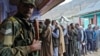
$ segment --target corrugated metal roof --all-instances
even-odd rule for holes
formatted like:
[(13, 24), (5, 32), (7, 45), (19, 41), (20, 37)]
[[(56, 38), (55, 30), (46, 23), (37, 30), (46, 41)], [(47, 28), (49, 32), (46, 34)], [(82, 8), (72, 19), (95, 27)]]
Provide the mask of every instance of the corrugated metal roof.
[(67, 17), (75, 16), (76, 14), (80, 12), (80, 8), (83, 9), (84, 9), (89, 5), (92, 3), (96, 3), (98, 1), (100, 1), (100, 0), (72, 0), (72, 1), (63, 5), (59, 6), (56, 7), (51, 10), (43, 15), (42, 16), (41, 18), (43, 19), (48, 18), (53, 19), (57, 19), (61, 16), (63, 15)]
[(88, 6), (87, 7), (87, 8), (79, 12), (77, 15), (82, 15), (87, 14), (92, 12), (99, 11), (100, 9), (100, 1), (96, 2), (98, 3), (93, 3)]

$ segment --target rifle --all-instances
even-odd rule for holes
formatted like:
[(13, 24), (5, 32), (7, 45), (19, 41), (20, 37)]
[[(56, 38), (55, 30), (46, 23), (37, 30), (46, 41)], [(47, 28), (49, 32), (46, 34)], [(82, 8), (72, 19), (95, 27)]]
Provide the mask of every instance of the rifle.
[[(38, 20), (35, 19), (34, 21), (34, 25), (35, 33), (35, 39), (38, 40), (39, 40), (39, 24)], [(34, 56), (39, 56), (39, 51), (36, 51), (34, 54)]]
[(39, 24), (38, 20), (34, 20), (35, 25), (34, 23), (35, 28), (34, 26), (35, 30), (35, 36), (36, 38), (34, 39), (39, 40)]

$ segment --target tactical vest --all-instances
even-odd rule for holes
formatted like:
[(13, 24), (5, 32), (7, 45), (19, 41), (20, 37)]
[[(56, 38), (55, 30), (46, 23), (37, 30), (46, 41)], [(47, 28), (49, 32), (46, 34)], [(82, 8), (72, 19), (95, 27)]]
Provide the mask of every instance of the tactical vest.
[[(29, 25), (28, 22), (25, 22), (21, 20), (18, 18), (10, 17), (12, 18), (8, 19), (12, 21), (13, 30), (12, 28), (14, 38), (12, 48), (14, 47), (21, 46), (27, 46), (31, 44), (34, 38), (33, 39), (34, 35), (34, 29), (31, 28), (33, 28), (32, 25)], [(34, 54), (33, 53), (29, 53), (29, 54), (26, 55), (28, 56), (34, 56)], [(29, 29), (27, 29), (28, 26)]]

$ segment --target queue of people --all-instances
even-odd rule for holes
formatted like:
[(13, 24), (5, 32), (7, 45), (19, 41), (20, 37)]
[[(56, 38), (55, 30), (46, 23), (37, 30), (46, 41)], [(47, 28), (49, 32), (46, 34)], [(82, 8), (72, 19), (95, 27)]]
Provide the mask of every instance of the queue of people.
[[(75, 24), (71, 23), (70, 25), (67, 25), (67, 27), (63, 27), (65, 26), (59, 24), (56, 20), (52, 20), (51, 25), (48, 27), (51, 27), (52, 37), (53, 55), (54, 56), (61, 56), (63, 55), (60, 55), (60, 53), (64, 55), (63, 56), (76, 56), (86, 55), (87, 53), (91, 53), (90, 54), (94, 52), (98, 51), (100, 38), (100, 30), (98, 26), (91, 27), (93, 26), (90, 24), (89, 24), (87, 29), (85, 29), (77, 23)], [(61, 44), (60, 42), (61, 40), (64, 45), (62, 45), (63, 47), (62, 48), (62, 52), (60, 48), (59, 48)], [(63, 38), (63, 39), (62, 41), (60, 35), (61, 34)], [(61, 32), (59, 28), (61, 27), (61, 30), (64, 32)]]

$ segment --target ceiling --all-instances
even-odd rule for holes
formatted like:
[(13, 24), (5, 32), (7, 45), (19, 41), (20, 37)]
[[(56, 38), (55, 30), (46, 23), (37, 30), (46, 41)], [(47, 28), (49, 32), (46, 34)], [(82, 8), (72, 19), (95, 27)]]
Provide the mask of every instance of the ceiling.
[(59, 4), (65, 0), (49, 0), (49, 2), (44, 6), (40, 9), (41, 15), (45, 14), (47, 12)]
[(50, 0), (36, 0), (35, 3), (36, 5), (39, 10), (43, 8), (47, 3), (49, 3)]
[[(45, 14), (47, 12), (59, 4), (65, 0), (35, 0), (35, 3), (37, 7), (40, 11), (41, 15)], [(10, 0), (10, 3), (14, 5), (17, 5), (18, 4), (20, 0)], [(16, 2), (15, 3), (15, 1), (16, 1)]]

